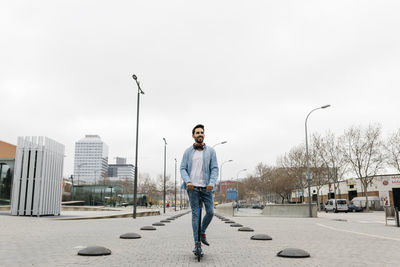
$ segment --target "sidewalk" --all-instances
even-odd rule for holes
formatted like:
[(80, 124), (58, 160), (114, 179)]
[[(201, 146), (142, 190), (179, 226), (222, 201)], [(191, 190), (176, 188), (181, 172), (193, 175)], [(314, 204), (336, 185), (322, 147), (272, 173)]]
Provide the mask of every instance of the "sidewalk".
[[(249, 217), (229, 217), (233, 220), (246, 226), (253, 228), (256, 232), (241, 232), (215, 217), (207, 231), (210, 247), (203, 246), (205, 255), (199, 264), (192, 253), (193, 243), (190, 213), (162, 226), (156, 227), (157, 231), (141, 231), (140, 227), (147, 226), (176, 214), (175, 211), (156, 216), (140, 217), (136, 219), (126, 218), (69, 221), (55, 220), (51, 217), (21, 217), (4, 215), (0, 216), (0, 260), (2, 266), (146, 266), (300, 266), (396, 266), (400, 261), (400, 228), (382, 225), (379, 213), (319, 214), (320, 218), (289, 218)], [(112, 251), (112, 255), (99, 257), (86, 257), (77, 255), (78, 250), (91, 245), (104, 246)], [(290, 247), (303, 249), (312, 254), (310, 258), (297, 259), (283, 258), (275, 256), (279, 251)], [(251, 236), (258, 233), (271, 235), (272, 241), (258, 241), (250, 240)], [(119, 239), (120, 235), (129, 232), (140, 233), (141, 239), (129, 240)]]

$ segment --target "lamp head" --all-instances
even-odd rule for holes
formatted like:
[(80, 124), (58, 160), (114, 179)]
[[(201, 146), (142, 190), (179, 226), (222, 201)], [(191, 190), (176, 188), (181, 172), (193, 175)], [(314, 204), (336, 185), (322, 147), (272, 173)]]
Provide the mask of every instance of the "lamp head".
[(137, 76), (134, 74), (133, 73), (132, 77), (136, 82), (137, 80)]
[(320, 108), (324, 109), (330, 107), (332, 105), (325, 105)]

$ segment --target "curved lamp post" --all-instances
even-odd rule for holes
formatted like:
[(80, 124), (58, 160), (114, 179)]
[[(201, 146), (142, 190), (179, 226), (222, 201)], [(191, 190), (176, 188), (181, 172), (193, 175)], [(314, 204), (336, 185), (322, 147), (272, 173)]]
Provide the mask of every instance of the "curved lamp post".
[(165, 138), (163, 138), (164, 144), (164, 179), (163, 196), (163, 211), (165, 215), (166, 209), (166, 202), (165, 204), (166, 200), (166, 149), (167, 143)]
[(306, 146), (306, 156), (307, 168), (306, 175), (308, 186), (308, 194), (309, 212), (309, 217), (312, 217), (311, 198), (311, 195), (310, 186), (312, 178), (310, 174), (309, 166), (309, 162), (308, 143), (307, 122), (308, 118), (309, 117), (311, 113), (319, 109), (324, 109), (330, 107), (330, 105), (325, 105), (314, 109), (310, 111), (305, 120), (305, 128)]
[(237, 212), (239, 209), (239, 204), (238, 199), (239, 195), (238, 188), (238, 178), (240, 173), (244, 171), (247, 171), (247, 169), (243, 169), (239, 171), (238, 170), (237, 177)]
[(231, 162), (234, 160), (229, 160), (227, 161), (226, 161), (221, 164), (220, 171), (220, 203), (222, 203), (222, 191), (221, 187), (222, 179), (222, 168), (225, 163)]
[(135, 164), (134, 169), (135, 167), (134, 176), (134, 187), (133, 212), (133, 216), (134, 220), (136, 217), (136, 213), (137, 203), (136, 204), (137, 196), (137, 181), (138, 169), (137, 165), (138, 159), (138, 139), (139, 119), (139, 110), (140, 98), (140, 94), (144, 94), (144, 91), (141, 89), (139, 81), (137, 80), (137, 76), (133, 73), (132, 77), (135, 81), (137, 85), (138, 90), (137, 97), (137, 110), (136, 137), (136, 141), (135, 160)]
[(227, 143), (227, 141), (223, 141), (221, 142), (216, 144), (211, 147), (213, 148), (218, 145), (225, 144)]

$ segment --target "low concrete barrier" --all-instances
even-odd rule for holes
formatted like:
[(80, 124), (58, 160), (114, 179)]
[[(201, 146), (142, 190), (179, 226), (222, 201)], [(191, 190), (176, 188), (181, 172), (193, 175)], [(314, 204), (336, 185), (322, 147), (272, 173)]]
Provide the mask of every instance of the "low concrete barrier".
[(118, 210), (117, 211), (120, 209), (105, 208), (104, 206), (97, 206), (99, 207), (91, 206), (62, 206), (62, 211), (114, 211)]
[(10, 205), (6, 205), (8, 206), (0, 206), (0, 211), (9, 211), (10, 209)]
[(234, 213), (233, 208), (233, 203), (226, 203), (222, 204), (218, 204), (215, 209), (215, 212), (221, 215), (229, 216), (233, 216)]
[[(56, 219), (58, 220), (80, 220), (97, 219), (101, 219), (118, 218), (122, 218), (131, 217), (133, 216), (132, 212), (128, 212), (130, 213), (126, 213), (109, 215), (90, 216), (86, 217), (79, 217), (61, 218)], [(136, 213), (136, 217), (153, 216), (161, 215), (159, 210), (155, 210), (153, 211), (139, 211)]]
[[(272, 204), (270, 205), (266, 205), (263, 210), (261, 214), (265, 216), (278, 217), (309, 217), (309, 205), (307, 204)], [(312, 217), (317, 217), (317, 206), (316, 204), (312, 204)]]

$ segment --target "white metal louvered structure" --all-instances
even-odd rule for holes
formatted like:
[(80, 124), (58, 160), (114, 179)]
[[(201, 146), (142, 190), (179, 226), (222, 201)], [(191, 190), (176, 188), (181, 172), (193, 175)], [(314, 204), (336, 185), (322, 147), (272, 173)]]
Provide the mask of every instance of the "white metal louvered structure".
[(15, 168), (11, 201), (11, 214), (23, 216), (59, 215), (61, 211), (62, 189), (62, 178), (65, 146), (47, 137), (18, 137), (18, 140), (15, 163)]

